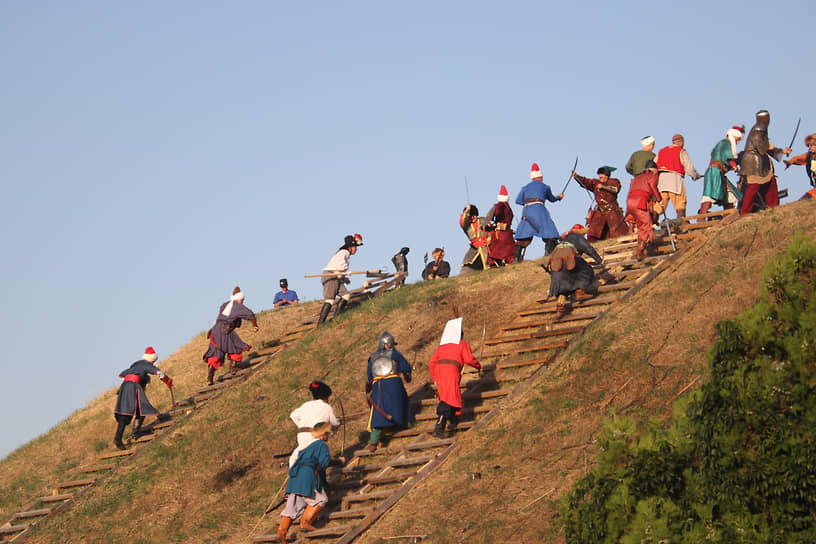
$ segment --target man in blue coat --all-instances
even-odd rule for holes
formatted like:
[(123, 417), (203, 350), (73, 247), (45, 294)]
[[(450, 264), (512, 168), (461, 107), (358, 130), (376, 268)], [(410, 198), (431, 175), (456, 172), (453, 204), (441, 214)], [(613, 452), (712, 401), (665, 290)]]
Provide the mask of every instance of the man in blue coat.
[(563, 192), (555, 196), (548, 185), (543, 183), (543, 176), (537, 164), (533, 163), (530, 176), (532, 181), (523, 187), (516, 199), (516, 204), (524, 206), (524, 211), (515, 233), (516, 242), (514, 260), (520, 263), (523, 259), (525, 250), (530, 244), (534, 236), (540, 236), (545, 243), (545, 250), (548, 255), (557, 243), (559, 233), (545, 205), (545, 201), (556, 202), (563, 199)]
[(301, 516), (300, 528), (304, 531), (316, 530), (312, 523), (328, 501), (326, 490), (326, 468), (331, 465), (343, 465), (346, 459), (342, 456), (333, 461), (326, 443), (331, 433), (331, 425), (327, 422), (317, 422), (311, 431), (313, 442), (303, 449), (290, 469), (288, 474), (289, 478), (285, 491), (288, 495), (286, 505), (281, 513), (281, 519), (277, 534), (280, 542), (286, 542), (286, 535), (293, 520)]
[(386, 331), (380, 337), (377, 350), (368, 359), (366, 391), (370, 408), (368, 429), (370, 432), (369, 451), (376, 451), (384, 428), (409, 426), (415, 421), (403, 382), (410, 383), (412, 375), (412, 367), (402, 354), (394, 348), (396, 343), (392, 335)]
[(161, 371), (155, 364), (158, 357), (153, 347), (147, 347), (141, 359), (133, 363), (129, 368), (122, 371), (119, 375), (124, 380), (117, 393), (117, 400), (114, 412), (117, 423), (117, 428), (113, 444), (120, 450), (126, 449), (122, 439), (125, 427), (136, 417), (133, 432), (134, 438), (139, 436), (144, 418), (149, 415), (159, 415), (158, 410), (152, 406), (145, 393), (145, 389), (150, 380), (150, 374), (155, 375), (170, 388), (173, 384), (172, 379)]

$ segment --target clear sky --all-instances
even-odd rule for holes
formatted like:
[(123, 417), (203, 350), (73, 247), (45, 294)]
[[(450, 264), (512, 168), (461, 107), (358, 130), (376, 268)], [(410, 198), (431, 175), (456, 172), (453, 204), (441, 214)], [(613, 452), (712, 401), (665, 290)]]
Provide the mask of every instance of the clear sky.
[[(0, 388), (0, 456), (45, 431), (104, 390), (119, 384), (118, 374), (152, 344), (163, 358), (212, 325), (219, 306), (239, 284), (254, 310), (269, 309), (282, 276), (304, 301), (320, 298), (320, 281), (302, 276), (320, 271), (348, 233), (362, 233), (365, 244), (352, 259), (352, 269), (393, 268), (389, 259), (403, 246), (409, 246), (409, 282), (418, 281), (424, 253), (442, 245), (456, 273), (468, 243), (456, 221), (466, 202), (465, 177), (471, 201), (486, 212), (505, 183), (513, 201), (536, 161), (557, 193), (562, 189), (577, 154), (580, 174), (593, 175), (600, 164), (614, 165), (626, 191), (630, 179), (623, 168), (642, 136), (655, 135), (658, 149), (683, 132), (692, 161), (703, 172), (713, 146), (734, 123), (752, 127), (757, 109), (771, 110), (770, 141), (787, 146), (798, 118), (803, 120), (793, 153), (804, 153), (803, 136), (816, 130), (816, 112), (810, 112), (816, 77), (811, 64), (816, 10), (812, 1), (791, 0), (782, 9), (769, 2), (377, 2), (45, 1), (0, 1), (0, 174), (3, 212), (0, 325), (4, 342)], [(583, 220), (591, 200), (574, 182), (563, 201), (549, 206), (560, 231)], [(797, 199), (808, 187), (802, 167), (782, 172), (780, 184)], [(687, 180), (690, 214), (698, 208), (702, 183)], [(527, 251), (530, 259), (544, 255), (540, 239)]]

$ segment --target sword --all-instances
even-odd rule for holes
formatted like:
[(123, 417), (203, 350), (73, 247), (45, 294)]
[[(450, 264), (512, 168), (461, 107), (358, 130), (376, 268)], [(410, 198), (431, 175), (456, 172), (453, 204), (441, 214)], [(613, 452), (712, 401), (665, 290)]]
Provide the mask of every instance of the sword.
[(573, 178), (573, 173), (574, 173), (578, 163), (578, 157), (577, 155), (575, 161), (567, 182), (564, 188), (561, 192), (562, 194), (566, 192), (567, 187)]
[(797, 122), (795, 130), (790, 144), (787, 148), (792, 148), (796, 137), (797, 136), (801, 121), (801, 117), (800, 117)]

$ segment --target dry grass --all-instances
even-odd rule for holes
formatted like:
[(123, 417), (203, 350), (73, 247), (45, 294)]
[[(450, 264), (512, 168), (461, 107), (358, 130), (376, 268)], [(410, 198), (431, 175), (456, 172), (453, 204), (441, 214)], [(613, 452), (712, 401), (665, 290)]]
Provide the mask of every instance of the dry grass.
[[(448, 461), (359, 540), (370, 544), (395, 535), (428, 534), (430, 542), (561, 542), (556, 505), (574, 481), (593, 467), (597, 439), (604, 419), (620, 412), (643, 420), (654, 417), (667, 421), (676, 395), (707, 371), (706, 350), (714, 336), (714, 324), (751, 306), (758, 295), (758, 277), (765, 263), (785, 249), (795, 226), (816, 236), (815, 203), (801, 202), (739, 220), (687, 255), (626, 303), (595, 324), (577, 343), (485, 428), (468, 436)], [(349, 452), (365, 440), (365, 363), (383, 329), (393, 333), (408, 361), (426, 362), (437, 343), (444, 323), (456, 307), (465, 318), (465, 335), (478, 353), (484, 323), (489, 337), (519, 309), (547, 290), (548, 277), (533, 261), (514, 266), (430, 283), (410, 285), (369, 302), (309, 336), (247, 382), (230, 390), (173, 429), (172, 435), (148, 446), (130, 465), (94, 489), (71, 510), (41, 525), (28, 542), (246, 542), (260, 528), (275, 523), (262, 514), (284, 479), (283, 455), (293, 446), (294, 430), (287, 414), (306, 399), (305, 383), (317, 377), (332, 385), (347, 414), (346, 448)], [(43, 485), (65, 477), (71, 465), (89, 463), (96, 457), (95, 444), (111, 442), (114, 391), (109, 391), (0, 464), (0, 506), (6, 513), (44, 490)], [(163, 364), (178, 386), (177, 399), (204, 383), (205, 368), (200, 359), (206, 344), (201, 334)], [(315, 302), (261, 315), (262, 333), (241, 332), (250, 344), (275, 337), (318, 309)], [(416, 372), (411, 388), (419, 388), (429, 378), (424, 364)], [(166, 408), (165, 392), (156, 387), (150, 394), (161, 408)], [(329, 444), (335, 453), (341, 448), (341, 434)], [(481, 480), (467, 480), (468, 472), (481, 472)], [(20, 474), (29, 474), (34, 483), (21, 481)]]

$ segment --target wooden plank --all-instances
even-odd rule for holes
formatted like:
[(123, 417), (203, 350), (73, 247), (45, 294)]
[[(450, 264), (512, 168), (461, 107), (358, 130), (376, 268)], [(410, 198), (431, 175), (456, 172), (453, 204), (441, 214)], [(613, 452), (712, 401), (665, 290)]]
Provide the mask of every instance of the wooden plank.
[(551, 355), (547, 357), (539, 357), (531, 359), (505, 361), (497, 364), (495, 368), (500, 369), (514, 368), (533, 365), (549, 364), (554, 360), (554, 356)]
[(484, 353), (483, 357), (487, 358), (490, 357), (496, 357), (508, 354), (512, 354), (519, 355), (523, 353), (559, 349), (566, 347), (569, 343), (566, 341), (562, 341), (558, 342), (553, 342), (531, 346), (515, 348), (510, 348), (498, 351), (492, 351)]
[(118, 450), (109, 453), (103, 454), (98, 457), (98, 460), (102, 461), (102, 460), (133, 455), (136, 452), (133, 450)]
[(601, 315), (601, 312), (589, 312), (584, 314), (568, 314), (555, 322), (551, 319), (542, 320), (542, 319), (527, 321), (521, 321), (501, 328), (502, 331), (520, 330), (525, 328), (540, 327), (551, 325), (561, 324), (574, 321), (579, 321), (589, 319), (593, 319)]
[(95, 478), (85, 478), (87, 479), (82, 479), (67, 481), (56, 484), (53, 488), (57, 490), (65, 489), (73, 487), (81, 487), (90, 485), (94, 484), (98, 480)]
[(378, 470), (387, 467), (395, 467), (416, 465), (425, 463), (433, 459), (436, 455), (427, 455), (418, 457), (400, 459), (379, 463), (360, 465), (353, 467), (345, 467), (341, 469), (341, 472), (345, 474), (366, 471)]
[[(507, 395), (510, 392), (506, 390), (492, 390), (494, 391), (472, 392), (462, 394), (463, 400), (481, 400), (499, 397)], [(411, 403), (414, 404), (418, 404), (422, 406), (435, 406), (439, 401), (435, 398), (427, 398), (422, 400), (418, 403)]]
[(364, 517), (369, 514), (373, 512), (374, 508), (372, 507), (365, 507), (361, 508), (351, 509), (333, 512), (328, 515), (328, 519), (332, 520), (337, 519), (346, 519), (360, 517)]
[(375, 501), (386, 498), (393, 494), (393, 490), (385, 490), (387, 491), (374, 492), (359, 494), (353, 494), (342, 497), (341, 502), (345, 504), (364, 502)]
[(116, 468), (117, 465), (113, 463), (102, 463), (104, 464), (99, 464), (82, 466), (77, 468), (77, 472), (86, 473), (98, 472), (105, 470), (110, 470)]
[(25, 519), (45, 516), (51, 513), (55, 509), (51, 508), (43, 508), (45, 509), (40, 509), (14, 513), (11, 519)]
[(329, 536), (342, 536), (350, 530), (354, 528), (355, 524), (350, 524), (343, 526), (322, 528), (314, 531), (304, 532), (299, 533), (300, 537), (306, 539), (321, 538)]
[[(483, 406), (479, 406), (475, 407), (465, 407), (460, 415), (471, 415), (475, 414), (488, 412), (491, 408)], [(414, 418), (418, 421), (425, 421), (436, 420), (438, 416), (434, 413), (430, 413), (426, 414), (417, 414)]]
[[(367, 478), (329, 482), (333, 489), (351, 489), (373, 484), (378, 484), (397, 483), (406, 480), (417, 472), (416, 471), (391, 474), (384, 476), (374, 476)], [(362, 450), (369, 455), (373, 453), (366, 450)]]
[(512, 335), (492, 338), (485, 341), (485, 346), (495, 345), (505, 343), (516, 342), (562, 335), (572, 334), (583, 329), (583, 327), (566, 327), (558, 329), (537, 331), (518, 335)]
[(18, 533), (27, 530), (32, 524), (17, 524), (19, 525), (4, 526), (0, 528), (0, 535), (8, 535)]
[(74, 493), (68, 493), (60, 494), (54, 493), (56, 494), (39, 497), (37, 501), (46, 503), (67, 501), (73, 499), (75, 495)]

